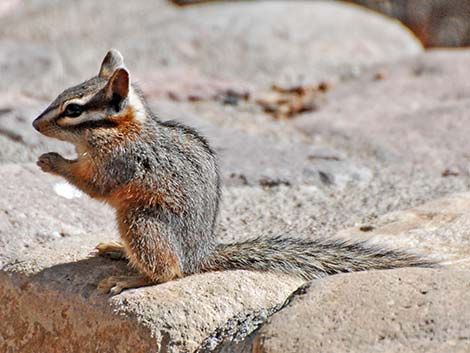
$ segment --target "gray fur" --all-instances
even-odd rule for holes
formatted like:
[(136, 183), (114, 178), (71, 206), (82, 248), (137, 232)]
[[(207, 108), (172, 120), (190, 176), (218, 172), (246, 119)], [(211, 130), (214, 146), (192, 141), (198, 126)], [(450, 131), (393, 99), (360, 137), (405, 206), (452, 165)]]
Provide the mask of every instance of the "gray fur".
[(432, 267), (435, 263), (404, 251), (394, 250), (371, 245), (366, 242), (348, 242), (343, 240), (321, 239), (306, 240), (280, 236), (268, 238), (258, 238), (238, 243), (218, 245), (214, 255), (206, 260), (204, 267), (206, 271), (225, 269), (223, 270), (240, 269), (263, 271), (272, 271), (291, 274), (307, 280), (311, 280), (338, 273), (353, 272), (375, 269), (388, 269), (402, 267)]

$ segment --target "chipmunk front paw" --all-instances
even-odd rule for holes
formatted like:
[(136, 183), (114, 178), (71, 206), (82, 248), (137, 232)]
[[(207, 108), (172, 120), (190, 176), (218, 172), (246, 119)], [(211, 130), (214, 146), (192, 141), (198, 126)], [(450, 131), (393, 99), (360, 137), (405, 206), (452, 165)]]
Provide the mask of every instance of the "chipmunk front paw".
[(40, 167), (43, 172), (50, 173), (57, 173), (59, 168), (60, 163), (64, 162), (65, 160), (61, 155), (55, 152), (51, 152), (43, 154), (39, 157), (39, 158), (36, 164)]
[(100, 256), (108, 258), (115, 260), (122, 260), (127, 259), (127, 255), (126, 255), (124, 246), (122, 243), (113, 241), (112, 242), (102, 243), (104, 242), (99, 243), (95, 248), (97, 250), (97, 254)]

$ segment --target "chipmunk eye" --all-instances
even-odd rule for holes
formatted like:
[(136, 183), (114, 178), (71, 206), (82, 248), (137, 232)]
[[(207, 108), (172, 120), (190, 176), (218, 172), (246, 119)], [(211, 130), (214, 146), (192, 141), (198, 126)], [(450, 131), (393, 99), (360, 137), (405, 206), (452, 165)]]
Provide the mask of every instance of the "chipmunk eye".
[(67, 105), (64, 111), (64, 114), (69, 117), (78, 117), (83, 112), (83, 108), (82, 106), (77, 104), (72, 103)]

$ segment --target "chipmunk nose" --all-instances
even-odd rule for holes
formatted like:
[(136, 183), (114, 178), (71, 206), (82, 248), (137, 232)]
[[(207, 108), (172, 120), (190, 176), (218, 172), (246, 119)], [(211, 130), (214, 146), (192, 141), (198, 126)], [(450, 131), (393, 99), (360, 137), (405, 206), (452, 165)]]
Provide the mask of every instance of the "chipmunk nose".
[(40, 124), (41, 126), (40, 121), (40, 117), (39, 117), (35, 119), (32, 124), (35, 129), (40, 132), (41, 127)]

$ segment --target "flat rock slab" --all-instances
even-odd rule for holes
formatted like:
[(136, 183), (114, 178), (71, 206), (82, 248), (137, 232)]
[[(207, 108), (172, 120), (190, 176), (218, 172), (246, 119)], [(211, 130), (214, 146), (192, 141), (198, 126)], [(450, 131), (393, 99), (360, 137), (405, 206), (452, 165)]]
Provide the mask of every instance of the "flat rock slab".
[(413, 208), (389, 213), (380, 217), (375, 221), (338, 232), (338, 236), (372, 238), (390, 242), (396, 245), (414, 249), (424, 254), (434, 254), (435, 258), (453, 267), (470, 269), (470, 193), (463, 193), (450, 195)]
[(101, 235), (105, 240), (110, 239), (110, 235), (114, 229), (114, 215), (112, 211), (73, 189), (60, 178), (52, 177), (40, 172), (39, 168), (34, 165), (10, 164), (2, 164), (0, 168), (0, 189), (1, 193), (0, 206), (0, 268), (6, 264), (19, 259), (22, 254), (30, 252), (38, 247), (48, 249), (57, 240), (84, 236), (92, 234)]
[(80, 250), (87, 246), (90, 252), (96, 242), (96, 237), (83, 237), (79, 241), (69, 240), (56, 243), (52, 251), (31, 252), (30, 256), (4, 268), (0, 276), (0, 288), (1, 317), (7, 319), (0, 322), (0, 349), (4, 352), (37, 352), (38, 347), (44, 352), (85, 351), (120, 352), (193, 352), (212, 334), (213, 345), (224, 338), (224, 332), (252, 331), (284, 301), (288, 295), (300, 285), (300, 281), (288, 277), (242, 271), (198, 275), (156, 286), (126, 291), (115, 297), (99, 294), (95, 288), (100, 280), (109, 275), (126, 274), (125, 264), (99, 258), (87, 257), (88, 253)]
[(37, 166), (5, 164), (0, 167), (1, 182), (0, 217), (0, 308), (0, 317), (5, 318), (0, 324), (0, 352), (37, 352), (38, 346), (44, 352), (85, 351), (116, 352), (192, 352), (203, 344), (209, 347), (229, 336), (248, 334), (269, 316), (302, 282), (290, 277), (241, 271), (197, 275), (162, 285), (126, 291), (120, 295), (112, 298), (97, 292), (96, 287), (100, 280), (110, 275), (128, 274), (129, 270), (124, 262), (93, 257), (94, 247), (101, 241), (117, 240), (114, 224), (114, 215), (108, 208), (71, 189), (59, 179), (39, 172)]
[(298, 291), (283, 310), (271, 317), (255, 338), (253, 352), (260, 353), (359, 352), (363, 353), (382, 352), (398, 353), (413, 352), (439, 353), (444, 352), (468, 352), (470, 345), (470, 271), (418, 269), (399, 269), (401, 270), (378, 271), (333, 276), (323, 280), (312, 282)]
[(385, 271), (375, 271), (334, 276), (318, 281), (313, 281), (296, 292), (287, 302), (284, 308), (267, 321), (261, 329), (247, 339), (237, 343), (227, 342), (217, 348), (217, 352), (257, 353), (322, 352), (375, 352), (379, 351), (394, 352), (468, 352), (470, 332), (470, 308), (469, 304), (470, 274), (470, 192), (447, 196), (410, 209), (385, 214), (372, 222), (362, 224), (337, 232), (339, 238), (368, 240), (373, 243), (396, 248), (407, 249), (442, 262), (442, 267), (438, 269), (401, 269)]
[[(180, 9), (164, 1), (141, 0), (130, 3), (123, 0), (109, 3), (86, 0), (76, 3), (72, 1), (49, 1), (15, 3), (0, 23), (0, 73), (5, 78), (0, 85), (0, 162), (19, 162), (34, 161), (34, 155), (48, 146), (60, 152), (70, 153), (70, 147), (39, 136), (31, 127), (31, 122), (50, 102), (61, 91), (98, 73), (100, 62), (111, 44), (122, 51), (134, 79), (142, 84), (145, 93), (152, 99), (167, 99), (169, 92), (184, 97), (190, 97), (192, 92), (210, 96), (216, 91), (238, 90), (251, 92), (274, 83), (281, 84), (285, 81), (291, 83), (332, 80), (356, 75), (359, 69), (395, 58), (409, 57), (420, 53), (423, 49), (413, 36), (396, 22), (358, 7), (330, 2), (243, 2), (216, 4)], [(309, 167), (303, 178), (311, 181), (318, 178), (318, 171), (324, 171), (329, 179), (339, 174), (334, 180), (342, 182), (364, 175), (361, 167), (347, 165), (345, 173), (332, 162), (327, 168)], [(297, 152), (294, 148), (291, 154), (282, 152), (284, 160), (289, 160)], [(260, 150), (253, 165), (258, 165), (265, 151)], [(98, 13), (107, 14), (98, 21), (91, 20)], [(286, 168), (282, 165), (283, 173), (277, 178), (286, 179)], [(228, 176), (239, 172), (226, 168)], [(234, 137), (232, 144), (245, 143)], [(268, 149), (270, 141), (260, 141)], [(263, 176), (258, 175), (250, 182), (256, 182)], [(258, 123), (258, 129), (264, 128), (266, 124)], [(246, 155), (250, 155), (254, 149), (247, 149)], [(268, 179), (273, 179), (272, 173), (267, 172)], [(269, 168), (274, 169), (280, 165), (275, 163)]]
[[(0, 321), (0, 350), (34, 352), (40, 347), (45, 352), (58, 352), (78, 350), (132, 352), (189, 352), (217, 347), (234, 338), (243, 339), (267, 319), (302, 282), (290, 277), (241, 271), (203, 274), (161, 285), (126, 291), (119, 295), (111, 298), (97, 292), (96, 287), (100, 280), (109, 275), (124, 274), (129, 271), (124, 262), (93, 257), (93, 249), (98, 242), (117, 239), (113, 229), (113, 216), (109, 209), (64, 187), (60, 179), (41, 174), (34, 165), (6, 165), (1, 166), (2, 181), (0, 191), (7, 196), (0, 205), (2, 254), (2, 268), (0, 272), (0, 316), (8, 319)], [(397, 246), (402, 245), (458, 262), (461, 269), (469, 255), (468, 241), (470, 194), (459, 194), (415, 209), (381, 218), (375, 223), (377, 239)], [(246, 229), (225, 217), (236, 214), (251, 215), (246, 211), (241, 212), (223, 205), (221, 224), (238, 238), (246, 231), (253, 235), (253, 226)], [(258, 198), (254, 202), (263, 212), (270, 211), (268, 192), (260, 190), (250, 195)], [(269, 217), (256, 228), (280, 232), (282, 223), (271, 222)], [(342, 236), (363, 239), (369, 232), (354, 228)], [(240, 195), (236, 187), (228, 193), (226, 202), (233, 205)], [(385, 233), (391, 224), (404, 231)], [(412, 225), (408, 214), (421, 214)], [(420, 232), (419, 242), (427, 246), (411, 246)], [(18, 185), (34, 185), (22, 192)], [(433, 231), (434, 237), (426, 237), (426, 231)], [(429, 221), (427, 214), (433, 214), (433, 220)]]
[[(219, 155), (222, 176), (226, 185), (242, 185), (267, 186), (304, 184), (343, 188), (347, 183), (366, 184), (371, 176), (369, 168), (349, 159), (339, 151), (332, 148), (296, 142), (279, 142), (266, 136), (254, 136), (235, 128), (218, 126), (214, 123), (203, 119), (185, 105), (181, 106), (160, 101), (158, 104), (154, 104), (156, 113), (164, 120), (176, 119), (193, 127), (199, 127)], [(41, 153), (55, 151), (73, 158), (74, 154), (74, 146), (40, 135), (31, 125), (33, 120), (46, 105), (41, 106), (39, 101), (23, 99), (17, 106), (11, 97), (0, 99), (0, 162), (31, 162), (36, 160)]]
[(416, 57), (378, 66), (372, 69), (363, 71), (358, 78), (337, 86), (327, 94), (327, 104), (317, 112), (306, 114), (292, 121), (294, 125), (307, 135), (321, 137), (337, 147), (343, 147), (346, 151), (376, 159), (397, 172), (403, 169), (423, 169), (436, 175), (445, 175), (447, 171), (469, 176), (468, 134), (470, 99), (470, 84), (467, 79), (469, 71), (470, 50), (432, 50)]
[[(111, 44), (121, 50), (126, 58), (132, 72), (145, 79), (155, 71), (168, 70), (181, 73), (182, 78), (188, 73), (215, 78), (227, 78), (252, 82), (264, 86), (285, 81), (317, 80), (354, 74), (357, 69), (371, 64), (418, 54), (422, 49), (420, 44), (408, 30), (397, 22), (375, 13), (353, 6), (325, 1), (253, 2), (216, 3), (186, 8), (177, 8), (165, 1), (138, 0), (131, 3), (124, 0), (108, 3), (86, 0), (79, 3), (50, 1), (19, 6), (1, 21), (0, 36), (25, 44), (35, 43), (48, 47), (51, 43), (55, 47), (51, 55), (57, 55), (61, 57), (57, 69), (65, 68), (67, 76), (59, 79), (64, 83), (86, 77), (98, 70), (99, 61)], [(48, 77), (38, 77), (44, 89), (27, 89), (33, 92), (52, 93), (53, 83)], [(96, 14), (105, 14), (96, 22)]]

